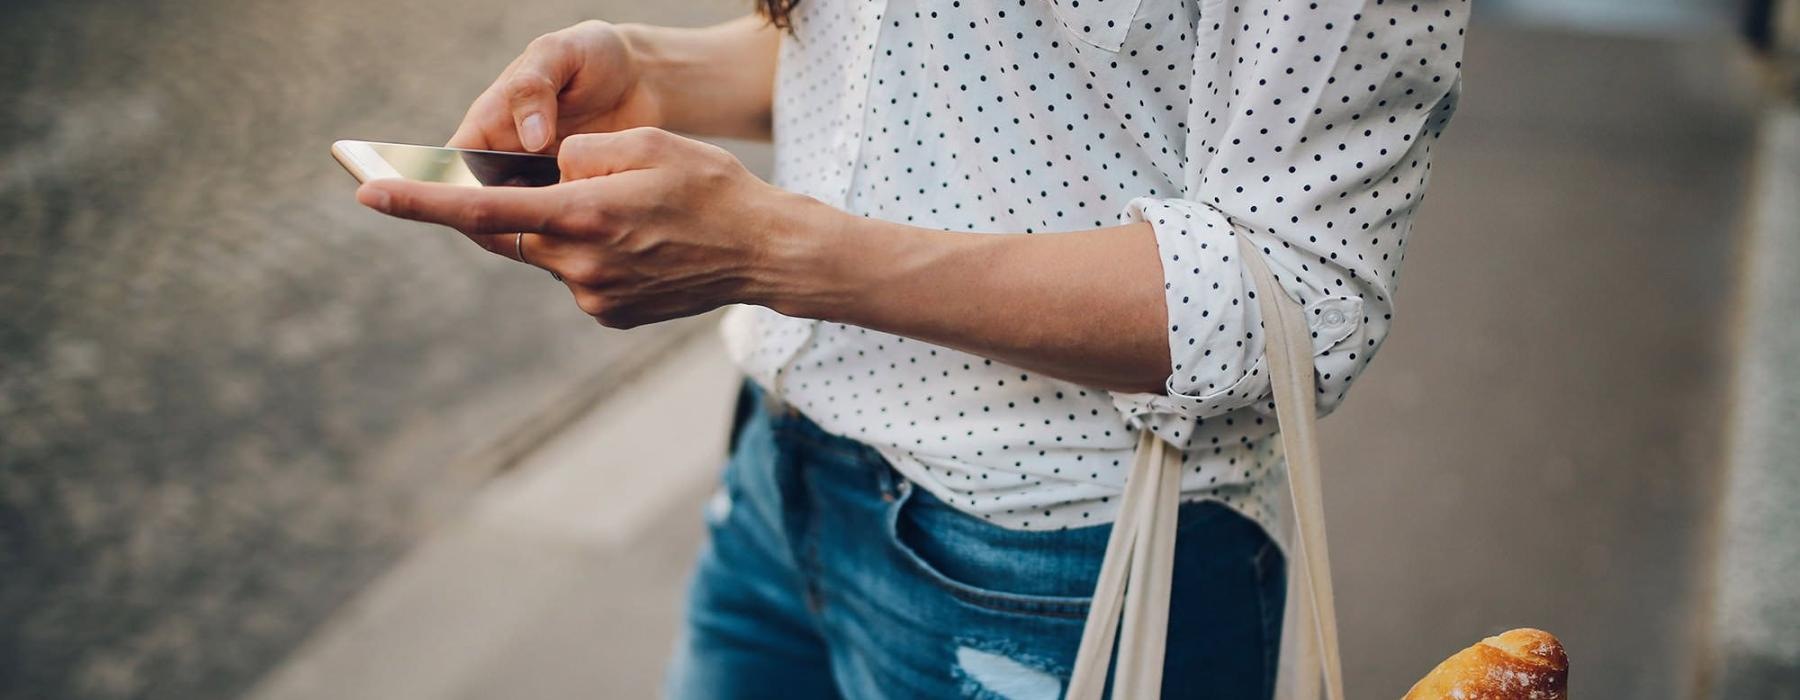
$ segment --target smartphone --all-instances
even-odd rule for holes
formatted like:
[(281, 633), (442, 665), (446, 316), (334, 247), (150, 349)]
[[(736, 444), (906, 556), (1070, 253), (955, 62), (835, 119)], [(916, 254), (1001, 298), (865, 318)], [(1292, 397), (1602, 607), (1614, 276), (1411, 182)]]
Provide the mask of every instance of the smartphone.
[(546, 155), (353, 140), (339, 140), (332, 144), (331, 151), (336, 160), (360, 182), (395, 178), (471, 186), (543, 186), (557, 184), (561, 176), (556, 157)]

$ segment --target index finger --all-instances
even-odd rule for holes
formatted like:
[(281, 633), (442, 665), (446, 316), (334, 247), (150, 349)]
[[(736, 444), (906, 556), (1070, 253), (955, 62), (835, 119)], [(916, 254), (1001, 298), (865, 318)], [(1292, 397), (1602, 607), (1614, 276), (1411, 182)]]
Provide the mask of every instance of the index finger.
[(554, 187), (477, 187), (394, 179), (372, 180), (359, 188), (356, 195), (359, 203), (388, 215), (411, 220), (448, 226), (468, 234), (490, 234), (524, 232), (556, 234), (561, 231), (556, 225), (567, 199)]
[(466, 118), (457, 128), (451, 137), (445, 143), (446, 147), (454, 148), (480, 150), (508, 150), (495, 145), (474, 118), (472, 111), (471, 116)]

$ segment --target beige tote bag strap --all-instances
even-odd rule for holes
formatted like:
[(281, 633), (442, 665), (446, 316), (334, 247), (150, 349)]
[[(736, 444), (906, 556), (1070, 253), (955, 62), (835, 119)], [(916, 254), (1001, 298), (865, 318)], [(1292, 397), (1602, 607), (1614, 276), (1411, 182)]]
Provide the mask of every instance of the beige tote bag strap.
[[(1108, 544), (1066, 697), (1070, 700), (1099, 700), (1104, 689), (1111, 653), (1122, 622), (1114, 697), (1134, 700), (1159, 697), (1167, 631), (1176, 521), (1179, 505), (1180, 453), (1146, 430), (1141, 432), (1133, 465)], [(1253, 272), (1266, 336), (1265, 351), (1288, 470), (1300, 554), (1291, 568), (1311, 605), (1289, 606), (1303, 610), (1300, 655), (1306, 663), (1297, 696), (1302, 700), (1316, 697), (1318, 675), (1322, 670), (1329, 699), (1343, 700), (1335, 611), (1323, 517), (1315, 427), (1316, 414), (1310, 334), (1302, 309), (1287, 296), (1253, 244), (1239, 233), (1240, 253)]]
[[(1161, 467), (1172, 453), (1177, 463), (1174, 472), (1179, 473), (1179, 453), (1166, 449), (1168, 445), (1148, 431), (1141, 431), (1133, 463), (1110, 536), (1082, 637), (1066, 698), (1070, 700), (1099, 700), (1103, 692), (1125, 597), (1127, 577), (1135, 573), (1133, 565), (1138, 547), (1138, 533), (1154, 519), (1153, 502), (1164, 499), (1165, 494), (1155, 493), (1161, 485), (1160, 472), (1171, 471)], [(1165, 599), (1162, 616), (1165, 635), (1167, 614)]]
[(1253, 243), (1242, 232), (1238, 233), (1239, 249), (1254, 276), (1265, 335), (1265, 348), (1291, 494), (1302, 581), (1311, 600), (1311, 620), (1328, 699), (1344, 700), (1334, 597), (1325, 528), (1319, 456), (1316, 435), (1316, 394), (1309, 327), (1299, 304), (1289, 298)]
[(1167, 636), (1180, 486), (1180, 453), (1162, 440), (1152, 437), (1155, 454), (1147, 462), (1160, 466), (1154, 474), (1148, 513), (1139, 520), (1126, 593), (1122, 629), (1126, 632), (1119, 642), (1114, 683), (1114, 696), (1120, 698), (1155, 698), (1160, 692)]

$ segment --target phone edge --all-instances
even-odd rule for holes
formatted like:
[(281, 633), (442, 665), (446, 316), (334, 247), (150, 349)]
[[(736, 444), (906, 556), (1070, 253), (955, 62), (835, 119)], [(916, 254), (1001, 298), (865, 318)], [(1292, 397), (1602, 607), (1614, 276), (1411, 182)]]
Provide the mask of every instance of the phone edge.
[(349, 139), (342, 139), (333, 143), (332, 150), (335, 158), (361, 182), (365, 183), (376, 180), (389, 179), (405, 179), (398, 170), (372, 147), (380, 143)]
[(349, 153), (346, 144), (359, 143), (351, 140), (337, 140), (331, 146), (330, 151), (335, 160), (360, 183), (367, 183), (370, 179), (369, 175), (355, 156)]

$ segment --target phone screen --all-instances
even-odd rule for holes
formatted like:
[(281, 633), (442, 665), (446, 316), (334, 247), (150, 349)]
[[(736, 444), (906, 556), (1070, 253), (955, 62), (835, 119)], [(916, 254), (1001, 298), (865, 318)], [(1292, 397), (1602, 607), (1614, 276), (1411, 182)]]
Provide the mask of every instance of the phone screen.
[[(361, 178), (398, 177), (414, 180), (463, 185), (502, 186), (546, 186), (560, 182), (560, 171), (555, 156), (375, 142), (350, 141), (337, 144), (334, 150), (360, 164)], [(392, 172), (381, 172), (380, 164), (368, 162), (371, 154), (387, 166)]]

